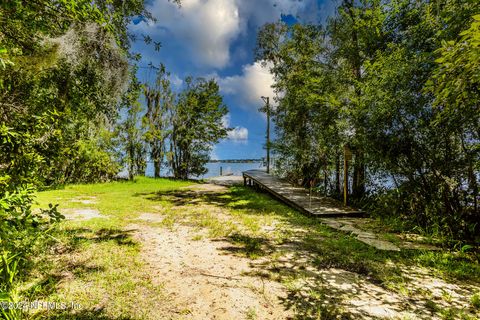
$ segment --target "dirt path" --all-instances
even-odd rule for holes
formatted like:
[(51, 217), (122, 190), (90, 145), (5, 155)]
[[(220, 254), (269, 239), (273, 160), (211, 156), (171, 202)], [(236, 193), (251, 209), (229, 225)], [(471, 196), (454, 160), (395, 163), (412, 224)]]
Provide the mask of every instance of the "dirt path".
[[(407, 294), (399, 294), (371, 281), (368, 276), (336, 268), (317, 268), (314, 261), (319, 258), (302, 243), (309, 230), (301, 228), (295, 229), (288, 225), (284, 231), (281, 223), (275, 220), (271, 225), (262, 228), (262, 238), (272, 239), (284, 232), (291, 233), (287, 243), (269, 243), (268, 253), (259, 259), (251, 259), (234, 254), (240, 248), (227, 239), (198, 236), (206, 230), (180, 220), (169, 228), (132, 224), (130, 228), (139, 230), (134, 237), (143, 244), (142, 257), (156, 282), (163, 285), (168, 297), (163, 313), (164, 317), (172, 319), (289, 319), (293, 318), (316, 319), (320, 314), (322, 319), (335, 319), (339, 314), (348, 315), (348, 319), (440, 319), (439, 314), (429, 306), (434, 304), (439, 308), (468, 308), (468, 292), (474, 292), (474, 287), (453, 285), (431, 275), (426, 269), (400, 266), (401, 271), (410, 280), (403, 285)], [(223, 223), (238, 223), (224, 208), (218, 207), (215, 201), (208, 204), (202, 202), (199, 195), (212, 194), (221, 194), (229, 189), (219, 185), (204, 184), (187, 188), (191, 193), (188, 200), (196, 208), (206, 210)], [(172, 209), (182, 212), (193, 209), (184, 203)], [(429, 292), (429, 301), (417, 292)], [(153, 217), (147, 216), (145, 220), (152, 221)], [(444, 302), (446, 295), (450, 303)]]
[(253, 272), (249, 259), (224, 253), (232, 245), (228, 242), (208, 239), (194, 240), (195, 232), (188, 226), (175, 226), (173, 230), (132, 225), (137, 231), (135, 238), (143, 244), (142, 256), (148, 266), (146, 271), (154, 275), (154, 280), (163, 285), (169, 301), (162, 312), (166, 318), (177, 319), (288, 319), (291, 315), (281, 303), (280, 299), (287, 296), (285, 289), (278, 283), (258, 277), (248, 276)]
[[(345, 233), (317, 225), (312, 221), (296, 214), (281, 214), (275, 203), (259, 199), (254, 202), (228, 187), (211, 184), (197, 184), (176, 190), (146, 195), (148, 201), (155, 201), (147, 212), (139, 212), (123, 226), (125, 239), (134, 238), (132, 243), (140, 243), (139, 266), (119, 278), (106, 262), (103, 270), (113, 277), (105, 291), (129, 300), (113, 290), (111, 283), (116, 283), (117, 288), (139, 277), (147, 278), (143, 286), (127, 296), (142, 296), (142, 303), (135, 302), (137, 309), (143, 311), (148, 319), (347, 319), (477, 319), (480, 314), (469, 305), (472, 295), (480, 290), (478, 285), (441, 277), (434, 269), (422, 267), (407, 259), (401, 259), (394, 253), (386, 253), (356, 245)], [(108, 217), (95, 208), (95, 197), (72, 199), (86, 206), (64, 209), (68, 219), (96, 223), (108, 223)], [(102, 239), (110, 244), (106, 252), (95, 251), (99, 257), (121, 249), (108, 240), (117, 241), (123, 230), (117, 230), (108, 237), (109, 229), (101, 229), (83, 238), (98, 243)], [(116, 311), (108, 304), (105, 313)], [(354, 256), (363, 252), (362, 261)], [(155, 291), (147, 285), (152, 284), (160, 291)], [(338, 219), (330, 223), (340, 223)]]

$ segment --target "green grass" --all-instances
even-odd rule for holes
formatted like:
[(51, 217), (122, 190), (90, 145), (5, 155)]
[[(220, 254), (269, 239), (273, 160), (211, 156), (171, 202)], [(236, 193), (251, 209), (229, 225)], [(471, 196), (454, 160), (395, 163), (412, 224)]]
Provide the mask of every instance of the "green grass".
[[(467, 281), (480, 284), (480, 269), (478, 257), (471, 253), (439, 251), (416, 251), (386, 252), (377, 250), (344, 233), (338, 232), (288, 207), (267, 195), (241, 187), (233, 187), (224, 192), (201, 192), (184, 189), (193, 182), (159, 179), (137, 178), (135, 182), (118, 182), (88, 185), (71, 185), (59, 190), (38, 192), (38, 207), (44, 207), (50, 203), (59, 203), (59, 211), (66, 211), (81, 208), (95, 208), (105, 217), (81, 221), (63, 221), (54, 237), (35, 261), (36, 267), (23, 287), (23, 294), (30, 299), (73, 301), (82, 305), (82, 309), (76, 311), (78, 319), (128, 319), (155, 318), (153, 302), (163, 295), (162, 286), (142, 271), (142, 263), (139, 257), (140, 245), (132, 237), (133, 231), (127, 228), (133, 225), (140, 227), (173, 228), (180, 223), (189, 226), (195, 231), (192, 239), (219, 238), (233, 243), (228, 253), (261, 260), (260, 271), (255, 276), (277, 280), (285, 284), (290, 294), (284, 305), (295, 310), (296, 318), (303, 319), (349, 317), (336, 303), (342, 301), (333, 299), (323, 282), (312, 285), (301, 284), (312, 275), (305, 269), (312, 267), (318, 270), (337, 268), (363, 275), (372, 283), (407, 297), (411, 294), (411, 280), (403, 271), (415, 267), (424, 267), (431, 273), (451, 282)], [(439, 309), (427, 292), (415, 291), (424, 297), (426, 307), (433, 312), (443, 312), (442, 316), (447, 319), (453, 311)], [(384, 239), (399, 241), (397, 237), (385, 232), (388, 228), (377, 223), (370, 228), (383, 234)], [(137, 220), (145, 212), (163, 218), (157, 222)], [(49, 318), (70, 318), (73, 310), (48, 314)], [(290, 265), (279, 261), (288, 252), (298, 255)], [(478, 310), (478, 295), (471, 297), (471, 310)], [(253, 311), (245, 316), (255, 318)]]
[(471, 298), (470, 297), (470, 302), (473, 309), (480, 310), (480, 292), (476, 292), (478, 293), (473, 294)]
[[(58, 203), (60, 212), (67, 212), (72, 209), (93, 208), (98, 210), (102, 217), (81, 221), (64, 221), (60, 225), (52, 240), (44, 244), (35, 260), (35, 267), (21, 288), (23, 297), (30, 300), (73, 302), (82, 306), (79, 310), (35, 310), (27, 317), (36, 318), (64, 319), (74, 317), (80, 319), (106, 319), (155, 318), (155, 310), (158, 306), (152, 305), (152, 301), (162, 300), (162, 285), (154, 283), (150, 275), (142, 270), (143, 264), (139, 257), (140, 244), (131, 237), (134, 231), (127, 228), (131, 224), (144, 224), (144, 221), (136, 220), (141, 213), (169, 211), (170, 203), (155, 202), (149, 199), (153, 193), (179, 189), (193, 183), (163, 179), (152, 179), (140, 177), (133, 182), (117, 182), (97, 184), (70, 185), (58, 190), (44, 191), (37, 194), (37, 207), (44, 207), (51, 203)], [(89, 200), (93, 203), (82, 203), (78, 200)]]
[[(159, 202), (151, 202), (152, 193), (178, 189), (192, 184), (192, 182), (179, 181), (164, 179), (154, 179), (142, 177), (138, 177), (132, 182), (128, 181), (95, 184), (69, 185), (59, 190), (39, 192), (37, 197), (38, 207), (45, 207), (50, 203), (59, 203), (59, 207), (60, 211), (66, 208), (79, 208), (94, 207), (99, 210), (101, 214), (111, 216), (109, 217), (116, 220), (111, 223), (116, 225), (121, 224), (123, 219), (130, 219), (136, 217), (137, 213), (148, 212), (156, 207), (170, 204)], [(71, 199), (90, 199), (92, 196), (96, 202), (95, 205), (72, 202)]]
[(246, 319), (249, 320), (254, 320), (258, 319), (257, 316), (255, 309), (251, 308), (247, 311), (246, 315)]

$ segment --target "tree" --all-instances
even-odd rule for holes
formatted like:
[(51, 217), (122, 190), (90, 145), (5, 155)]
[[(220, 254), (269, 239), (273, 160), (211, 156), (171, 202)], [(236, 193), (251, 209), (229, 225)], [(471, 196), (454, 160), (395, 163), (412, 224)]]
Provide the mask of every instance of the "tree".
[[(403, 223), (452, 237), (474, 238), (478, 228), (479, 147), (478, 89), (478, 34), (480, 3), (474, 1), (452, 0), (440, 2), (399, 0), (384, 1), (372, 0), (355, 1), (345, 0), (338, 9), (338, 14), (327, 22), (326, 32), (311, 32), (321, 27), (300, 25), (280, 27), (280, 23), (267, 25), (258, 33), (257, 58), (269, 62), (275, 78), (278, 105), (272, 116), (278, 134), (274, 146), (282, 159), (278, 164), (287, 177), (304, 185), (313, 180), (317, 186), (323, 169), (325, 182), (329, 179), (332, 163), (336, 164), (335, 184), (334, 189), (338, 190), (340, 153), (345, 142), (351, 146), (355, 155), (352, 186), (357, 204), (367, 204), (374, 214), (394, 216)], [(329, 183), (325, 183), (324, 188), (328, 194)]]
[(132, 68), (132, 79), (127, 92), (122, 99), (122, 109), (126, 111), (126, 118), (119, 125), (117, 130), (120, 136), (121, 144), (124, 148), (124, 156), (128, 171), (129, 179), (132, 181), (135, 175), (144, 175), (146, 167), (146, 151), (141, 123), (141, 118), (140, 114), (142, 110), (142, 106), (139, 100), (142, 86), (135, 76), (137, 68)]
[(150, 147), (150, 157), (154, 164), (154, 175), (156, 178), (160, 177), (161, 166), (165, 156), (166, 148), (166, 140), (169, 135), (169, 131), (170, 113), (173, 107), (175, 96), (171, 90), (170, 81), (168, 78), (170, 74), (166, 72), (165, 68), (162, 64), (158, 71), (155, 87), (151, 87), (147, 84), (144, 85), (144, 94), (147, 105), (147, 111), (143, 119), (143, 125), (145, 128), (144, 138), (147, 143)]
[[(263, 48), (258, 58), (273, 63), (271, 70), (275, 76), (276, 83), (274, 87), (278, 95), (278, 105), (273, 112), (277, 138), (274, 144), (275, 149), (280, 156), (277, 165), (281, 170), (286, 171), (291, 179), (296, 181), (301, 180), (302, 185), (309, 185), (313, 181), (318, 181), (320, 172), (326, 173), (331, 158), (333, 146), (330, 142), (340, 143), (333, 136), (339, 137), (338, 124), (339, 111), (338, 105), (331, 99), (335, 81), (329, 65), (325, 62), (326, 45), (324, 37), (325, 33), (320, 27), (309, 25), (305, 26), (295, 25), (289, 28), (283, 27), (285, 32), (283, 36), (266, 36), (267, 31), (277, 33), (281, 28), (272, 28), (268, 25), (261, 32), (264, 36), (258, 39), (258, 48)], [(262, 43), (263, 39), (277, 39), (280, 43), (273, 45), (269, 42)], [(275, 50), (265, 50), (267, 46), (275, 48)]]
[(363, 146), (363, 127), (356, 116), (356, 112), (361, 94), (361, 86), (363, 79), (362, 68), (365, 62), (371, 60), (377, 51), (382, 49), (385, 43), (385, 35), (382, 28), (384, 14), (379, 0), (369, 0), (357, 2), (350, 0), (344, 0), (338, 9), (338, 15), (330, 19), (327, 25), (328, 33), (332, 47), (331, 58), (338, 67), (337, 76), (342, 83), (344, 89), (342, 98), (349, 126), (347, 143), (355, 155), (352, 185), (352, 193), (355, 198), (359, 199), (365, 194), (366, 171)]
[(440, 55), (436, 60), (437, 64), (431, 79), (427, 84), (427, 91), (434, 93), (435, 118), (432, 125), (441, 130), (446, 129), (455, 136), (459, 147), (456, 154), (457, 160), (454, 165), (460, 181), (468, 187), (463, 189), (464, 206), (472, 206), (467, 218), (472, 225), (480, 218), (480, 212), (478, 202), (479, 193), (478, 189), (479, 179), (478, 172), (480, 168), (480, 121), (478, 115), (480, 111), (480, 93), (478, 89), (480, 85), (480, 79), (478, 71), (480, 67), (480, 15), (475, 15), (469, 29), (461, 32), (457, 41), (443, 42), (442, 46), (435, 52)]
[(181, 179), (187, 179), (192, 176), (197, 176), (205, 173), (207, 170), (204, 166), (208, 160), (212, 145), (227, 136), (227, 131), (222, 124), (222, 117), (226, 115), (228, 111), (219, 92), (219, 87), (215, 80), (205, 80), (200, 78), (195, 80), (189, 77), (186, 81), (187, 88), (179, 94), (178, 100), (172, 111), (172, 130), (170, 138), (170, 148), (168, 157), (174, 176)]

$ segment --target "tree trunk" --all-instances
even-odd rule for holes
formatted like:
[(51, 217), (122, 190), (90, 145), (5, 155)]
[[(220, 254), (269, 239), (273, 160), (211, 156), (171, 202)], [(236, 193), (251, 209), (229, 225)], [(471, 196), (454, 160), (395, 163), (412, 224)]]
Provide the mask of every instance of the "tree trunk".
[(356, 152), (355, 159), (353, 177), (352, 188), (352, 192), (354, 197), (358, 199), (359, 199), (364, 196), (365, 192), (365, 166), (364, 164), (363, 153), (359, 151)]
[[(354, 9), (354, 0), (345, 0), (344, 5), (352, 21), (352, 30), (351, 37), (354, 48), (353, 53), (350, 58), (351, 59), (352, 71), (354, 77), (356, 81), (361, 81), (362, 79), (361, 71), (362, 59), (360, 55), (360, 49), (357, 30), (355, 27), (356, 19)], [(365, 167), (364, 163), (363, 154), (360, 150), (356, 152), (355, 157), (353, 176), (352, 187), (352, 194), (355, 198), (359, 199), (364, 195), (365, 191)], [(360, 96), (361, 92), (359, 86), (355, 86), (355, 95)], [(361, 134), (357, 130), (357, 134)]]
[(336, 169), (335, 176), (336, 180), (335, 185), (335, 192), (337, 196), (340, 196), (341, 192), (341, 188), (340, 173), (340, 156), (341, 155), (337, 154), (336, 159), (336, 166), (335, 171)]
[(130, 142), (128, 159), (129, 165), (129, 173), (128, 171), (129, 176), (129, 180), (133, 180), (135, 172), (134, 173), (135, 163), (135, 152), (134, 148), (133, 143)]
[(328, 179), (327, 166), (325, 166), (324, 171), (324, 195), (327, 195), (328, 194), (327, 190), (328, 186)]
[(161, 161), (161, 160), (157, 158), (153, 160), (154, 164), (154, 176), (155, 178), (159, 178), (160, 177)]

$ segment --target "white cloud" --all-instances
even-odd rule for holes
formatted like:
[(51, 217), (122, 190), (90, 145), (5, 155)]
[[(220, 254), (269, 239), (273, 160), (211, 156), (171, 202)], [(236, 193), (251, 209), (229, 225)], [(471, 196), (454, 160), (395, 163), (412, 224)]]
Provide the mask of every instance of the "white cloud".
[(222, 126), (225, 128), (230, 129), (228, 132), (227, 140), (231, 140), (235, 142), (246, 142), (248, 139), (248, 129), (244, 127), (239, 126), (233, 127), (235, 128), (230, 128), (230, 121), (231, 117), (229, 113), (222, 118)]
[[(311, 15), (313, 11), (317, 11), (316, 0), (182, 0), (180, 7), (168, 0), (154, 0), (147, 8), (157, 20), (157, 22), (143, 21), (136, 25), (131, 25), (130, 30), (164, 38), (169, 38), (179, 42), (188, 53), (193, 62), (200, 66), (207, 67), (222, 68), (229, 64), (231, 58), (230, 45), (240, 35), (245, 35), (250, 26), (259, 27), (265, 23), (276, 21), (284, 14), (299, 15)], [(238, 51), (235, 56), (245, 56), (246, 53)]]
[(239, 101), (245, 109), (253, 110), (257, 110), (263, 103), (261, 99), (262, 96), (270, 97), (270, 100), (273, 104), (273, 98), (275, 95), (272, 85), (274, 84), (274, 79), (272, 74), (270, 73), (268, 65), (264, 67), (258, 62), (256, 62), (252, 65), (247, 65), (243, 66), (242, 74), (218, 79), (221, 90), (223, 94), (236, 96), (241, 101)]
[(219, 159), (218, 155), (216, 151), (216, 146), (214, 145), (211, 150), (210, 153), (210, 159), (213, 160), (217, 160)]
[(229, 113), (227, 114), (226, 115), (222, 117), (222, 126), (225, 128), (229, 128), (230, 126), (230, 120), (231, 118)]
[(135, 26), (132, 26), (132, 30), (149, 34), (162, 33), (167, 29), (177, 40), (182, 42), (185, 48), (189, 51), (190, 55), (195, 62), (200, 65), (218, 68), (224, 67), (229, 61), (230, 57), (229, 47), (231, 42), (240, 34), (240, 20), (238, 8), (235, 0), (182, 0), (182, 4), (180, 8), (175, 4), (166, 0), (157, 0), (147, 7), (153, 15), (157, 19), (157, 23), (147, 22), (142, 22)]
[(182, 85), (183, 84), (183, 80), (179, 78), (179, 76), (175, 74), (172, 74), (170, 77), (170, 81), (174, 88), (179, 89)]
[(228, 139), (231, 140), (238, 142), (241, 141), (245, 141), (245, 143), (248, 139), (248, 129), (244, 127), (237, 126), (232, 130), (228, 132)]

